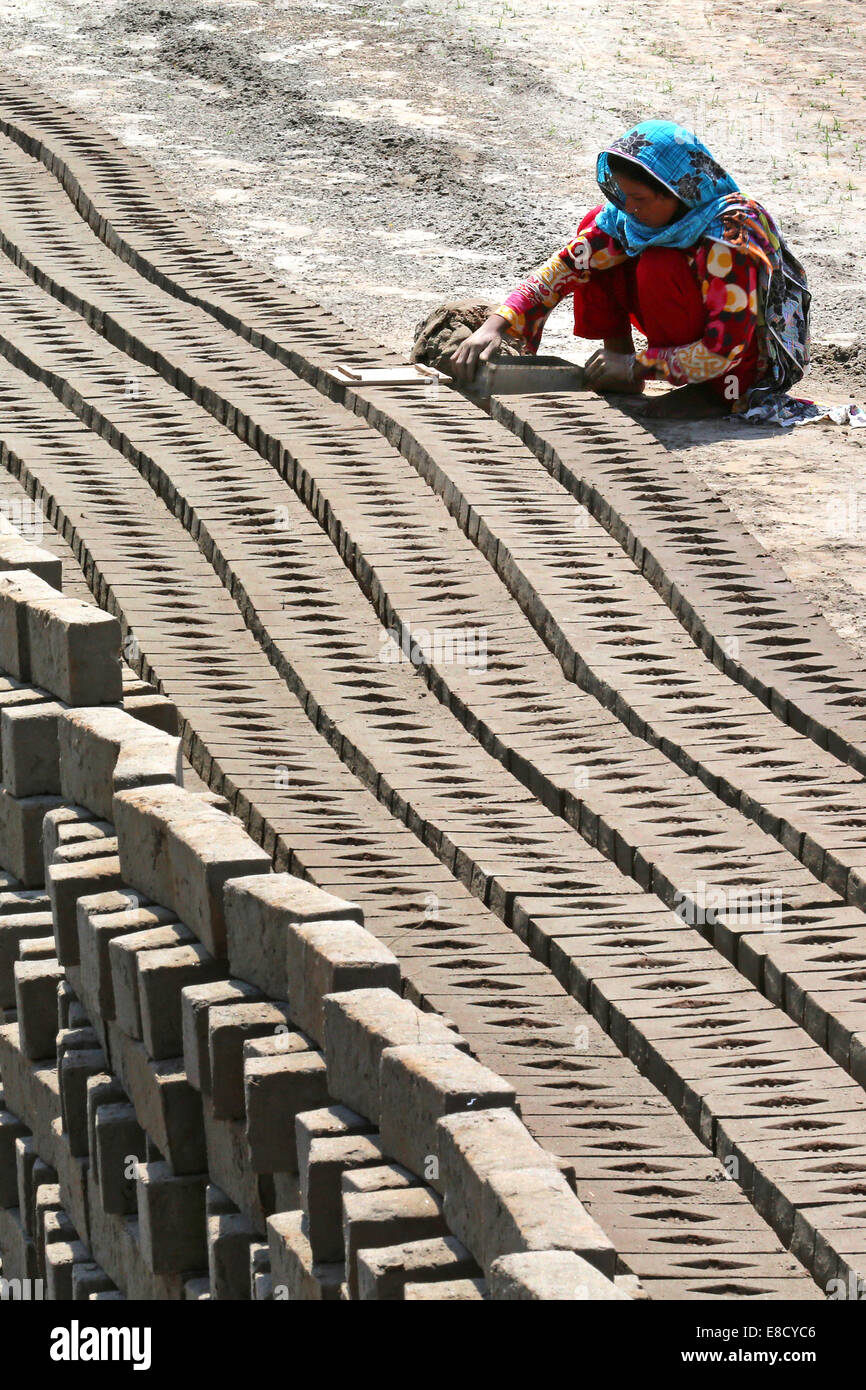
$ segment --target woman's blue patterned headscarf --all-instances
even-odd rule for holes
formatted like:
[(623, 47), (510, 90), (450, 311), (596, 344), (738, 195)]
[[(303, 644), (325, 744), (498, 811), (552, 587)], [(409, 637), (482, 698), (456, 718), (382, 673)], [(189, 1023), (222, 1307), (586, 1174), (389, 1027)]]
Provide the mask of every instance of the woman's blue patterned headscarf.
[[(739, 192), (737, 184), (714, 159), (703, 143), (690, 131), (671, 121), (649, 120), (637, 125), (597, 157), (597, 181), (608, 202), (596, 219), (596, 225), (618, 241), (629, 256), (636, 256), (652, 245), (687, 249), (706, 236), (724, 240), (720, 215), (729, 205), (729, 196)], [(632, 161), (667, 187), (686, 207), (684, 214), (671, 224), (660, 228), (650, 228), (625, 212), (623, 196), (609, 167), (608, 155), (617, 155)]]

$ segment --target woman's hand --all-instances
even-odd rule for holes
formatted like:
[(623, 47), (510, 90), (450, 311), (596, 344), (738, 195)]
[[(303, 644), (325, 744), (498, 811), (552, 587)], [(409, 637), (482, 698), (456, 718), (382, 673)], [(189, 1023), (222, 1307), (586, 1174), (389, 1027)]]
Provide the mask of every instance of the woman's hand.
[(507, 320), (497, 314), (492, 314), (481, 327), (464, 340), (451, 359), (451, 366), (457, 380), (469, 382), (473, 379), (479, 361), (488, 361), (499, 348), (503, 341)]
[(643, 391), (644, 375), (633, 353), (620, 353), (604, 348), (596, 351), (585, 365), (586, 381), (591, 388), (599, 392), (616, 391), (627, 393), (639, 393)]

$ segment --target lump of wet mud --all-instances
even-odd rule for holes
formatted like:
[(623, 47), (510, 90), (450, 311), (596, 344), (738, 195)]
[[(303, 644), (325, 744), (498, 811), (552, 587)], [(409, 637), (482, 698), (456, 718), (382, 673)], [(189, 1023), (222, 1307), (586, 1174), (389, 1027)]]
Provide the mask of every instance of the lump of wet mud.
[[(438, 307), (424, 320), (416, 326), (414, 343), (410, 356), (410, 361), (423, 363), (447, 371), (453, 354), (464, 340), (485, 322), (497, 306), (475, 300), (449, 302)], [(520, 355), (520, 345), (504, 342), (498, 351), (502, 355)]]

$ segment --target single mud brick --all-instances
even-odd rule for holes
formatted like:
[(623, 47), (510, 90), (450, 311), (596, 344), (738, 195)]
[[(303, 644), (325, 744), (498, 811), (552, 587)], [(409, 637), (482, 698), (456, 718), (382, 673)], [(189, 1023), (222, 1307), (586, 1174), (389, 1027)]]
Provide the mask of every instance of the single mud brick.
[(272, 1294), (274, 1301), (339, 1301), (344, 1272), (342, 1262), (324, 1264), (314, 1261), (312, 1250), (304, 1226), (303, 1214), (299, 1211), (284, 1211), (268, 1218), (267, 1226), (271, 1265)]
[(207, 1247), (205, 1217), (205, 1195), (207, 1175), (175, 1175), (167, 1162), (139, 1164), (137, 1171), (137, 1193), (140, 1247), (147, 1267), (155, 1273), (179, 1273), (207, 1266)]
[(85, 1244), (80, 1240), (68, 1241), (58, 1241), (45, 1247), (45, 1273), (46, 1297), (53, 1301), (71, 1301), (73, 1297), (73, 1271), (76, 1264), (90, 1262), (90, 1252)]
[(226, 977), (228, 969), (227, 962), (218, 960), (211, 956), (197, 943), (137, 952), (135, 956), (138, 979), (138, 992), (142, 1039), (150, 1056), (159, 1061), (179, 1055), (183, 1049), (181, 993), (184, 987), (212, 982)]
[(48, 889), (54, 921), (54, 930), (58, 959), (62, 965), (79, 965), (77, 919), (77, 904), (79, 899), (123, 887), (119, 857), (110, 854), (69, 863), (53, 863), (48, 870)]
[(42, 578), (26, 571), (0, 574), (0, 672), (16, 680), (31, 681), (28, 622), (28, 606), (49, 596), (58, 599), (57, 591)]
[[(108, 886), (105, 891), (116, 891), (112, 884), (119, 876), (117, 872), (116, 841), (108, 839), (98, 844), (90, 842), (62, 847), (57, 851), (53, 864), (47, 870), (47, 884), (50, 896), (52, 880), (59, 878), (60, 886), (55, 894), (55, 901), (65, 913), (74, 915), (74, 932), (76, 952), (78, 948), (77, 907), (79, 899), (77, 886), (75, 882), (76, 876), (95, 875), (96, 888), (89, 896), (100, 896), (100, 883), (107, 878)], [(70, 973), (69, 978), (71, 983), (79, 979), (80, 958), (68, 964), (75, 966), (75, 974)], [(106, 867), (107, 861), (111, 861), (110, 867)], [(68, 926), (64, 920), (64, 931)]]
[(244, 1081), (247, 1142), (253, 1169), (258, 1172), (298, 1172), (295, 1119), (298, 1114), (325, 1106), (328, 1099), (326, 1067), (320, 1054), (300, 1046), (297, 1051), (269, 1057), (244, 1057)]
[(18, 1177), (15, 1144), (16, 1140), (30, 1137), (29, 1130), (22, 1120), (8, 1110), (0, 1109), (0, 1208), (18, 1207)]
[(179, 732), (179, 718), (177, 708), (173, 701), (159, 694), (144, 693), (140, 694), (124, 695), (123, 708), (137, 720), (169, 735), (176, 736)]
[(223, 889), (227, 880), (253, 873), (261, 873), (270, 867), (270, 856), (260, 849), (237, 822), (208, 806), (203, 806), (199, 817), (169, 824), (168, 831), (174, 898), (173, 904), (212, 955), (226, 956), (226, 938), (223, 911)]
[(45, 702), (31, 705), (6, 708), (0, 714), (0, 761), (4, 786), (13, 795), (19, 798), (46, 795), (59, 795), (61, 791), (60, 778), (58, 728), (64, 707), (57, 703)]
[[(29, 685), (19, 686), (17, 682), (13, 683), (6, 680), (0, 674), (0, 716), (19, 710), (31, 713), (41, 708), (52, 704), (46, 694)], [(21, 747), (21, 740), (15, 739), (15, 748), (18, 758), (19, 771), (23, 772), (27, 769), (21, 758), (25, 751)], [(10, 883), (4, 887), (15, 886)], [(4, 775), (3, 782), (7, 781)], [(15, 769), (13, 764), (13, 775)]]
[(23, 941), (43, 938), (49, 931), (52, 935), (52, 944), (54, 948), (53, 929), (53, 919), (50, 912), (25, 912), (0, 916), (0, 1008), (11, 1009), (15, 1007), (14, 967), (18, 957), (20, 945)]
[(98, 1159), (95, 1132), (96, 1113), (100, 1106), (118, 1103), (126, 1103), (128, 1099), (117, 1078), (106, 1072), (91, 1075), (87, 1080), (86, 1096), (88, 1135), (88, 1145), (92, 1174), (98, 1178)]
[(121, 631), (119, 621), (93, 605), (58, 595), (46, 585), (47, 594), (27, 603), (27, 641), (29, 649), (29, 680), (70, 706), (109, 704), (118, 703), (122, 696), (121, 653)]
[(237, 821), (206, 805), (200, 805), (198, 815), (168, 822), (168, 852), (170, 856), (174, 906), (212, 955), (225, 957), (225, 921), (222, 915), (222, 890), (229, 879), (252, 873), (263, 873), (270, 867), (271, 859), (246, 833)]
[(367, 1192), (343, 1192), (343, 1238), (346, 1268), (346, 1280), (351, 1300), (358, 1298), (357, 1258), (359, 1251), (403, 1244), (448, 1234), (442, 1210), (442, 1201), (427, 1189), (418, 1186), (384, 1189)]
[(269, 856), (250, 839), (239, 823), (179, 787), (152, 787), (119, 793), (115, 798), (113, 817), (118, 829), (121, 859), (129, 883), (176, 910), (210, 953), (217, 956), (225, 956), (225, 926), (223, 912), (223, 888), (229, 879), (267, 872), (271, 866)]
[(493, 1200), (485, 1185), (488, 1177), (497, 1170), (505, 1171), (523, 1168), (534, 1170), (546, 1167), (558, 1177), (559, 1171), (553, 1158), (532, 1137), (519, 1117), (510, 1109), (500, 1107), (476, 1113), (462, 1112), (444, 1116), (437, 1124), (438, 1139), (436, 1149), (439, 1171), (431, 1170), (428, 1182), (445, 1197), (446, 1218), (450, 1229), (476, 1253), (483, 1249), (488, 1210)]
[(328, 1084), (332, 1096), (362, 1113), (378, 1124), (380, 1109), (379, 1076), (382, 1053), (387, 1047), (420, 1043), (427, 1045), (465, 1046), (464, 1041), (435, 1014), (423, 1012), (388, 989), (361, 989), (327, 996), (324, 1001), (324, 1052), (328, 1069)]
[(579, 1255), (611, 1280), (614, 1276), (617, 1256), (614, 1246), (571, 1190), (559, 1172), (546, 1165), (537, 1169), (495, 1170), (487, 1176), (483, 1191), (484, 1225), (480, 1261), (485, 1269), (500, 1256), (530, 1250), (567, 1250)]
[(212, 1297), (225, 1300), (250, 1300), (250, 1248), (257, 1235), (254, 1227), (240, 1212), (231, 1213), (209, 1214), (206, 1221), (209, 1278)]
[(15, 797), (4, 788), (0, 788), (0, 864), (17, 878), (24, 887), (38, 887), (44, 882), (44, 868), (42, 826), (45, 815), (58, 806), (59, 798), (52, 796)]
[(455, 1047), (405, 1045), (386, 1049), (382, 1052), (380, 1074), (380, 1127), (382, 1142), (389, 1154), (419, 1176), (424, 1176), (431, 1161), (436, 1157), (438, 1120), (444, 1115), (460, 1111), (476, 1112), (497, 1107), (514, 1107), (516, 1098), (514, 1089), (494, 1073)]
[(108, 943), (117, 936), (126, 935), (164, 925), (177, 925), (173, 911), (148, 903), (140, 894), (127, 890), (79, 898), (76, 911), (79, 952), (79, 976), (82, 999), (98, 1027), (116, 1016)]
[(316, 1261), (334, 1262), (343, 1258), (342, 1204), (341, 1183), (342, 1173), (351, 1168), (381, 1165), (387, 1156), (382, 1145), (374, 1136), (351, 1135), (347, 1136), (321, 1136), (313, 1138), (305, 1154), (298, 1153), (302, 1204), (308, 1223), (308, 1237)]
[(488, 1273), (490, 1296), (493, 1300), (516, 1301), (631, 1301), (629, 1295), (577, 1254), (562, 1250), (510, 1253), (494, 1261)]
[(54, 590), (62, 592), (62, 562), (50, 552), (29, 539), (14, 532), (4, 532), (0, 537), (0, 572), (29, 571)]
[(95, 1293), (118, 1292), (112, 1281), (102, 1268), (95, 1262), (91, 1260), (84, 1262), (76, 1262), (73, 1267), (72, 1278), (72, 1301), (88, 1301)]
[(469, 1251), (454, 1236), (440, 1236), (382, 1248), (361, 1250), (357, 1256), (357, 1297), (363, 1301), (402, 1301), (407, 1283), (412, 1283), (480, 1277), (481, 1272)]
[(350, 1193), (366, 1193), (389, 1189), (414, 1187), (419, 1185), (419, 1180), (406, 1169), (397, 1164), (388, 1163), (375, 1168), (355, 1169), (344, 1173), (341, 1182), (341, 1189), (344, 1197)]
[(138, 789), (119, 794), (113, 800), (112, 819), (117, 831), (122, 868), (127, 883), (157, 903), (174, 908), (174, 897), (167, 831), (169, 820), (200, 813), (200, 804), (194, 794), (181, 787), (166, 785)]
[(16, 1003), (20, 1046), (25, 1055), (33, 1061), (55, 1056), (57, 1027), (57, 987), (64, 974), (63, 968), (55, 958), (33, 961), (18, 961), (14, 968)]
[(232, 973), (257, 985), (272, 998), (289, 998), (288, 953), (287, 933), (292, 926), (323, 921), (363, 923), (363, 915), (360, 908), (328, 893), (301, 879), (285, 873), (264, 873), (226, 882), (223, 901), (229, 958)]
[(287, 1028), (275, 1033), (244, 1040), (243, 1053), (244, 1063), (253, 1058), (274, 1058), (297, 1052), (315, 1049), (315, 1045), (309, 1037), (298, 1030)]
[(122, 1033), (116, 1024), (110, 1024), (109, 1033), (112, 1062), (134, 1107), (139, 1121), (150, 1140), (178, 1173), (200, 1173), (207, 1165), (201, 1097), (188, 1083), (181, 1058), (152, 1062), (142, 1045)]
[(211, 1094), (214, 1116), (223, 1119), (242, 1119), (244, 1115), (244, 1081), (243, 1046), (247, 1039), (275, 1033), (292, 1025), (288, 1007), (267, 1001), (259, 1002), (242, 1002), (215, 1005), (208, 1011), (208, 1041)]
[(426, 1283), (408, 1283), (404, 1285), (403, 1301), (485, 1301), (488, 1297), (487, 1282), (482, 1278), (475, 1279), (459, 1279)]
[(101, 1203), (104, 1211), (121, 1216), (132, 1215), (136, 1209), (136, 1160), (146, 1161), (146, 1143), (144, 1131), (138, 1123), (134, 1107), (127, 1101), (99, 1105), (95, 1114), (94, 1133), (95, 1147), (94, 1156), (97, 1167)]
[(56, 959), (55, 951), (56, 947), (53, 936), (45, 936), (19, 942), (18, 955), (19, 961), (32, 961), (50, 959)]
[(208, 1094), (211, 1088), (210, 1063), (208, 1041), (208, 1016), (211, 1008), (221, 1004), (261, 1001), (261, 990), (241, 980), (220, 980), (212, 983), (185, 987), (181, 994), (183, 1053), (185, 1066), (190, 1085)]
[(142, 952), (192, 944), (195, 938), (181, 923), (150, 928), (144, 931), (120, 934), (109, 940), (108, 947), (116, 1019), (119, 1027), (131, 1038), (141, 1038), (141, 1018), (138, 981), (137, 956)]
[(322, 921), (290, 924), (286, 933), (288, 981), (288, 993), (295, 1022), (321, 1044), (323, 1037), (323, 1000), (326, 995), (360, 989), (391, 989), (399, 998), (400, 986), (400, 968), (396, 957), (370, 933), (357, 923), (350, 921)]
[(183, 777), (180, 739), (150, 728), (123, 710), (98, 708), (69, 710), (60, 722), (59, 731), (60, 780), (63, 797), (107, 819), (111, 818), (113, 793), (144, 786), (167, 783), (181, 786)]
[(87, 1081), (89, 1077), (105, 1070), (106, 1062), (104, 1053), (100, 1050), (75, 1050), (66, 1050), (59, 1062), (59, 1077), (63, 1130), (67, 1137), (71, 1153), (76, 1157), (85, 1157), (88, 1153), (87, 1103)]

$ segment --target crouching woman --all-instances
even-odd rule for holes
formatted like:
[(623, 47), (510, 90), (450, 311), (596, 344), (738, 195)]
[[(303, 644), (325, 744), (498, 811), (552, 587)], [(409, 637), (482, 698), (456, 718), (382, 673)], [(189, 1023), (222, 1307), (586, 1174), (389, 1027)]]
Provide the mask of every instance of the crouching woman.
[[(464, 342), (453, 359), (456, 376), (471, 380), (478, 361), (490, 359), (506, 336), (520, 338), (525, 352), (537, 352), (546, 318), (563, 297), (573, 296), (575, 336), (604, 342), (587, 364), (588, 383), (598, 391), (641, 392), (649, 376), (691, 388), (689, 394), (727, 410), (740, 411), (783, 393), (802, 376), (809, 361), (809, 295), (804, 270), (789, 251), (768, 211), (745, 196), (695, 135), (670, 121), (645, 121), (598, 155), (596, 177), (606, 201), (585, 215), (573, 239), (514, 290), (484, 324)], [(632, 327), (647, 339), (646, 348), (635, 352)]]

